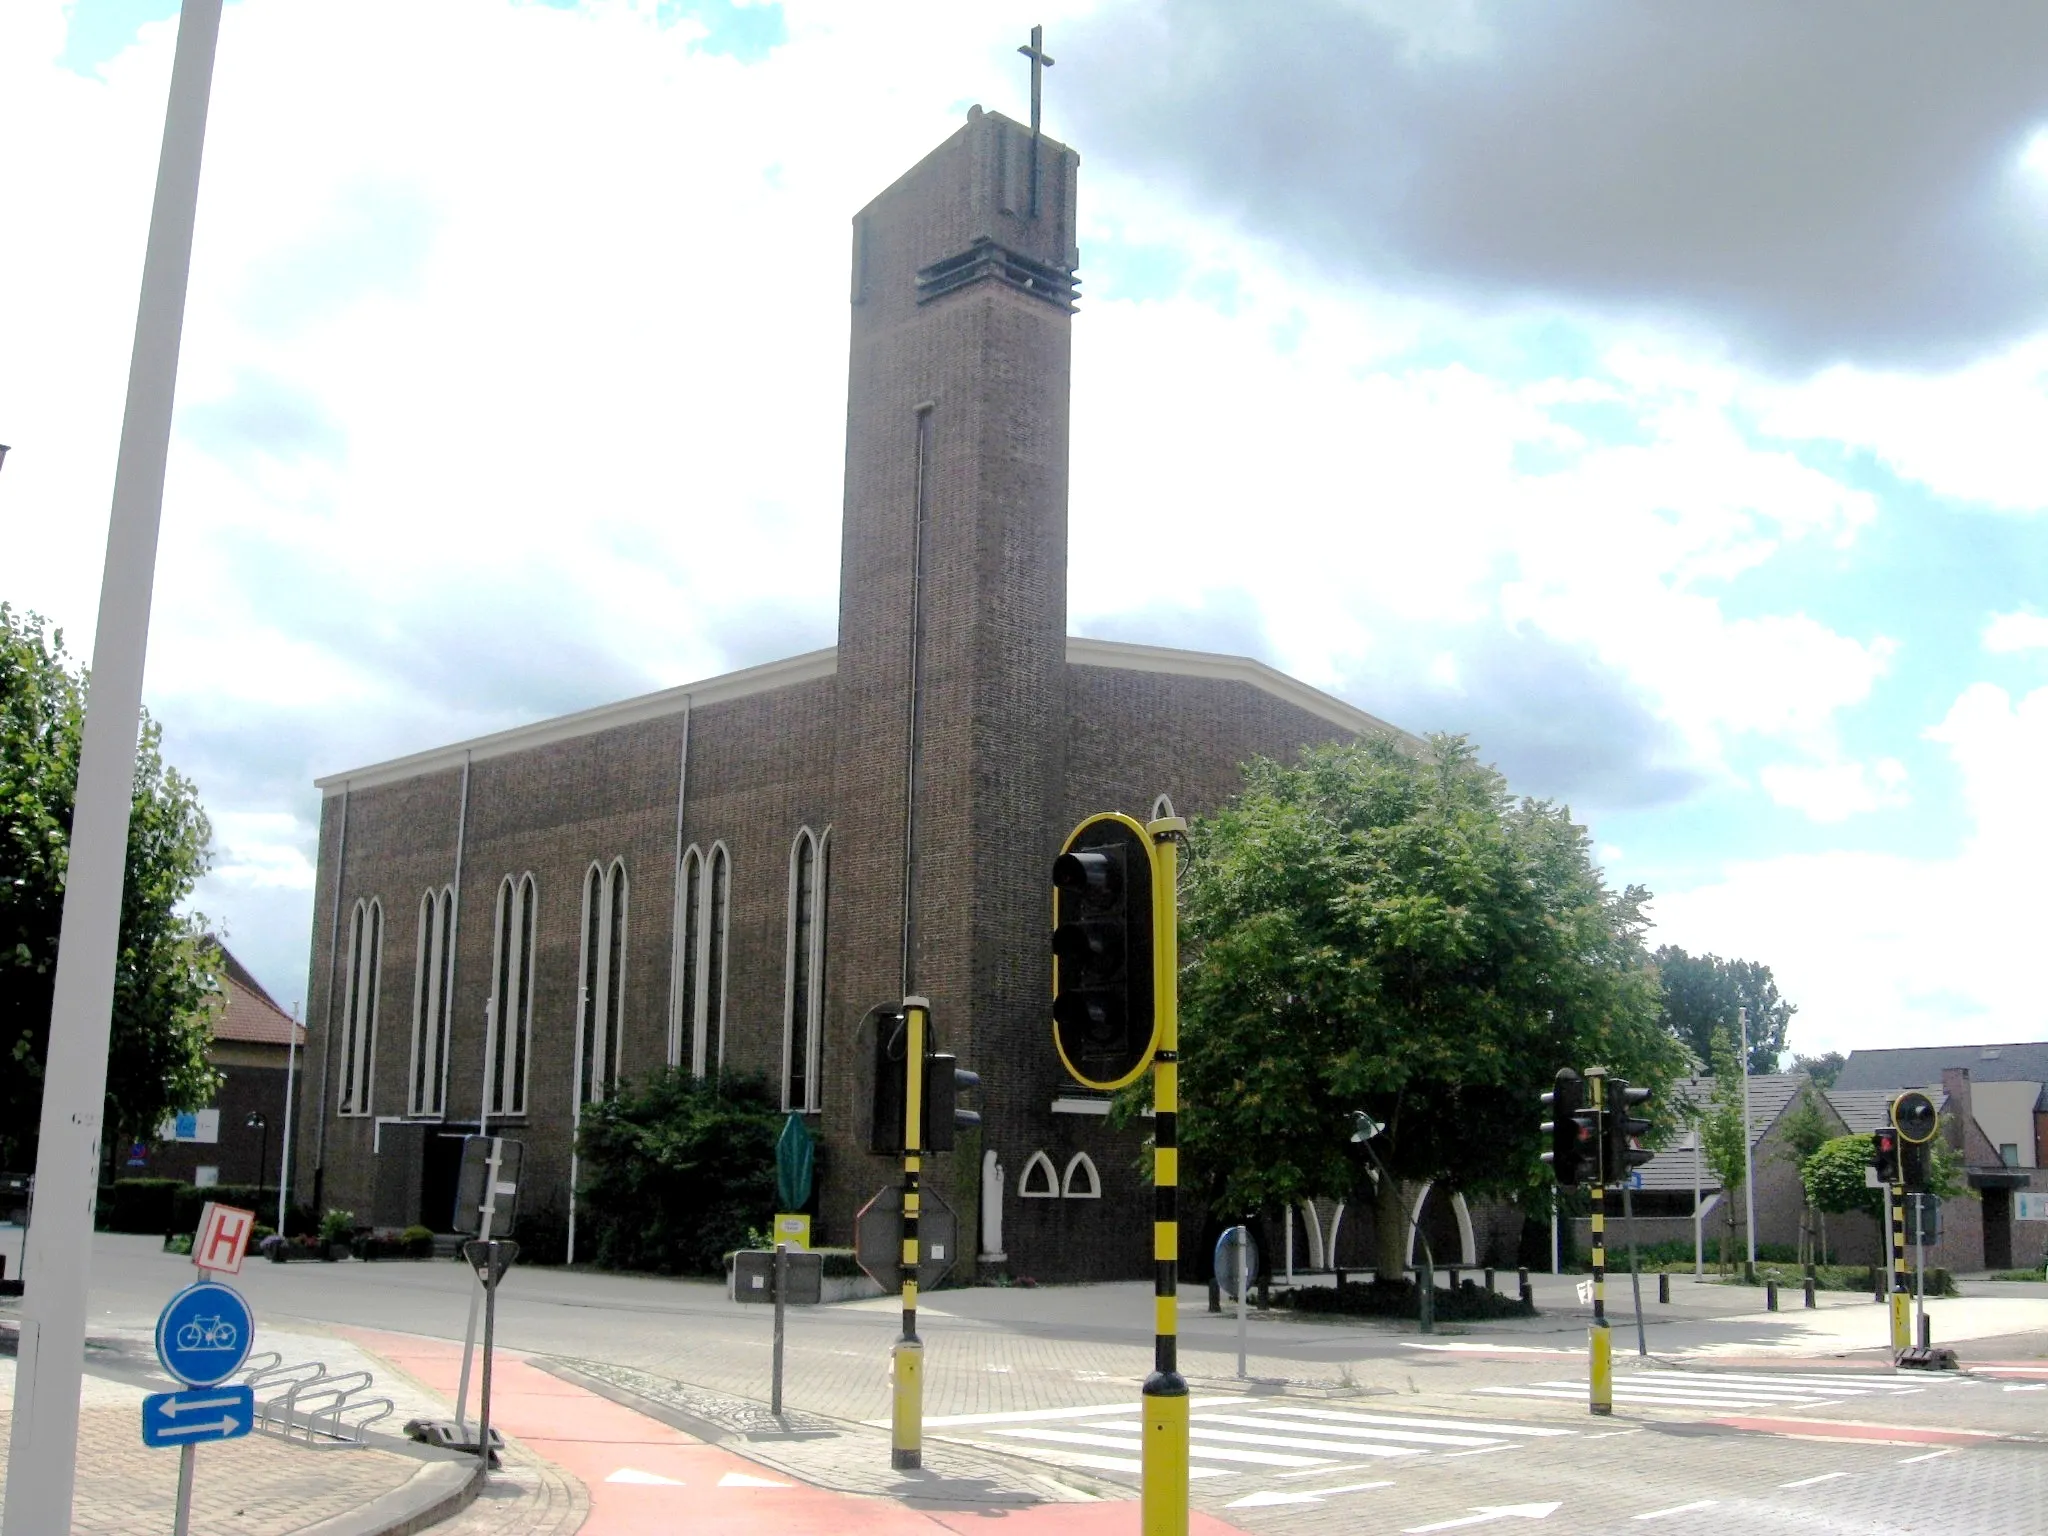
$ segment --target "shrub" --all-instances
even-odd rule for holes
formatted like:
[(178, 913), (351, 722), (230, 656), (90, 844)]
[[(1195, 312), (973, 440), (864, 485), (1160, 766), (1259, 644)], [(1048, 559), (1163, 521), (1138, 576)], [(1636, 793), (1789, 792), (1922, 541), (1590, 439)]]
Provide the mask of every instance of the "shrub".
[(775, 1208), (774, 1146), (782, 1121), (764, 1084), (753, 1080), (698, 1081), (682, 1070), (669, 1068), (632, 1083), (585, 1112), (578, 1143), (584, 1177), (579, 1194), (579, 1229), (587, 1223), (591, 1251), (600, 1267), (721, 1275), (724, 1253), (746, 1245), (749, 1229)]
[(355, 1215), (353, 1211), (330, 1208), (321, 1217), (318, 1230), (319, 1240), (324, 1243), (344, 1243), (352, 1240), (355, 1228)]
[[(1276, 1303), (1304, 1313), (1337, 1314), (1413, 1319), (1419, 1315), (1419, 1294), (1416, 1284), (1410, 1280), (1347, 1282), (1341, 1287), (1302, 1286), (1275, 1295)], [(1433, 1297), (1434, 1317), (1440, 1321), (1470, 1321), (1538, 1315), (1535, 1308), (1516, 1297), (1492, 1292), (1471, 1281), (1463, 1281), (1455, 1288), (1438, 1288)]]
[[(201, 1210), (209, 1201), (251, 1210), (261, 1214), (276, 1212), (276, 1187), (229, 1185), (202, 1187), (174, 1178), (138, 1178), (120, 1180), (100, 1188), (97, 1209), (99, 1230), (122, 1233), (158, 1234), (191, 1233), (197, 1229)], [(287, 1228), (292, 1228), (301, 1208), (294, 1207), (288, 1215)]]

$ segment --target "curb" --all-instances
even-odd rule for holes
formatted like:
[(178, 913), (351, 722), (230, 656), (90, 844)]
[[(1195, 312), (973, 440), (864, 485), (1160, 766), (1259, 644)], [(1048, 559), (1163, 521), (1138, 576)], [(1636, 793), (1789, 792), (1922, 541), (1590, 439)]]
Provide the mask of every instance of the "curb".
[(483, 1484), (482, 1470), (472, 1457), (459, 1461), (437, 1461), (424, 1464), (403, 1486), (386, 1493), (357, 1510), (303, 1528), (296, 1536), (412, 1536), (446, 1519), (468, 1506), (477, 1496)]

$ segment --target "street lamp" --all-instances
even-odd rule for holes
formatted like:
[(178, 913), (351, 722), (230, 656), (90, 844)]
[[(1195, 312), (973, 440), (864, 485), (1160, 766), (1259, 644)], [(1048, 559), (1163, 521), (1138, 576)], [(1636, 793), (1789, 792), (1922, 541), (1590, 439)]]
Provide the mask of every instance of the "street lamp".
[[(1408, 1224), (1423, 1248), (1423, 1268), (1418, 1278), (1419, 1330), (1425, 1333), (1434, 1332), (1434, 1265), (1432, 1249), (1426, 1234), (1419, 1225), (1419, 1209), (1408, 1216)], [(1372, 1142), (1386, 1128), (1364, 1110), (1350, 1111), (1354, 1126), (1351, 1143), (1363, 1146), (1383, 1179), (1396, 1191), (1397, 1202), (1406, 1210), (1406, 1202), (1400, 1198), (1398, 1185), (1379, 1157)]]
[(262, 1131), (261, 1151), (259, 1157), (257, 1187), (259, 1191), (268, 1165), (268, 1117), (260, 1110), (250, 1112), (245, 1121), (245, 1128)]

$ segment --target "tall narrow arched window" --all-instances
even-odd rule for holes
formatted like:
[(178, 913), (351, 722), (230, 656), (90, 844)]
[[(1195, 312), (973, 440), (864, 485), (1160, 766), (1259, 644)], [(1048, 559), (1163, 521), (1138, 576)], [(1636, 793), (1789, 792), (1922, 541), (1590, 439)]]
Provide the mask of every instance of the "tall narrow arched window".
[(803, 827), (792, 844), (790, 859), (786, 969), (784, 1064), (784, 1108), (813, 1112), (821, 1108), (821, 1070), (826, 886), (829, 852), (829, 831), (822, 837)]
[(723, 843), (716, 843), (710, 855), (705, 891), (701, 1006), (702, 1028), (712, 1054), (714, 1070), (722, 1074), (725, 1046), (725, 975), (730, 903), (730, 858)]
[(681, 1065), (686, 1039), (691, 1076), (703, 1078), (706, 1068), (706, 1042), (701, 1011), (698, 1005), (698, 984), (703, 971), (699, 950), (703, 926), (701, 909), (704, 863), (699, 849), (693, 845), (684, 853), (678, 872), (673, 920), (672, 1003), (668, 1058), (670, 1065)]
[(489, 1073), (486, 1113), (513, 1117), (526, 1113), (526, 1082), (529, 1063), (537, 929), (537, 898), (534, 878), (530, 873), (516, 880), (508, 875), (500, 883), (494, 927), (492, 1005), (487, 1054)]
[(381, 977), (382, 910), (380, 900), (358, 900), (352, 910), (349, 931), (347, 980), (341, 1024), (341, 1079), (336, 1112), (342, 1115), (369, 1115), (372, 1111), (372, 1090), (374, 1071), (374, 1042)]
[(406, 1113), (415, 1116), (441, 1116), (445, 1110), (444, 1092), (446, 1059), (452, 1007), (454, 891), (446, 885), (438, 891), (428, 889), (420, 901), (413, 996), (412, 1033)]
[(624, 861), (615, 859), (607, 869), (594, 862), (587, 872), (584, 891), (583, 934), (577, 1034), (577, 1089), (582, 1101), (601, 1100), (616, 1084), (621, 1068), (624, 1007), (624, 962), (628, 887)]

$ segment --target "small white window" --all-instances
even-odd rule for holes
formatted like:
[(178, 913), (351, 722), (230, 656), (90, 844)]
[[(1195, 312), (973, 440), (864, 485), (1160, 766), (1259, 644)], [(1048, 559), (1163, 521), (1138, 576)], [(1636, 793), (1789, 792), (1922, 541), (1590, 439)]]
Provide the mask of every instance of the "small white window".
[(1062, 1182), (1062, 1195), (1069, 1199), (1098, 1199), (1102, 1196), (1098, 1170), (1086, 1152), (1077, 1152), (1066, 1166)]
[(1021, 1198), (1051, 1199), (1059, 1196), (1058, 1177), (1053, 1164), (1042, 1150), (1032, 1154), (1024, 1169), (1019, 1182), (1018, 1193)]
[(2019, 1149), (2017, 1143), (2002, 1143), (1999, 1148), (2001, 1161), (2006, 1167), (2019, 1167)]
[(195, 1168), (194, 1179), (195, 1187), (208, 1188), (217, 1186), (219, 1182), (219, 1169), (217, 1165), (200, 1165)]

